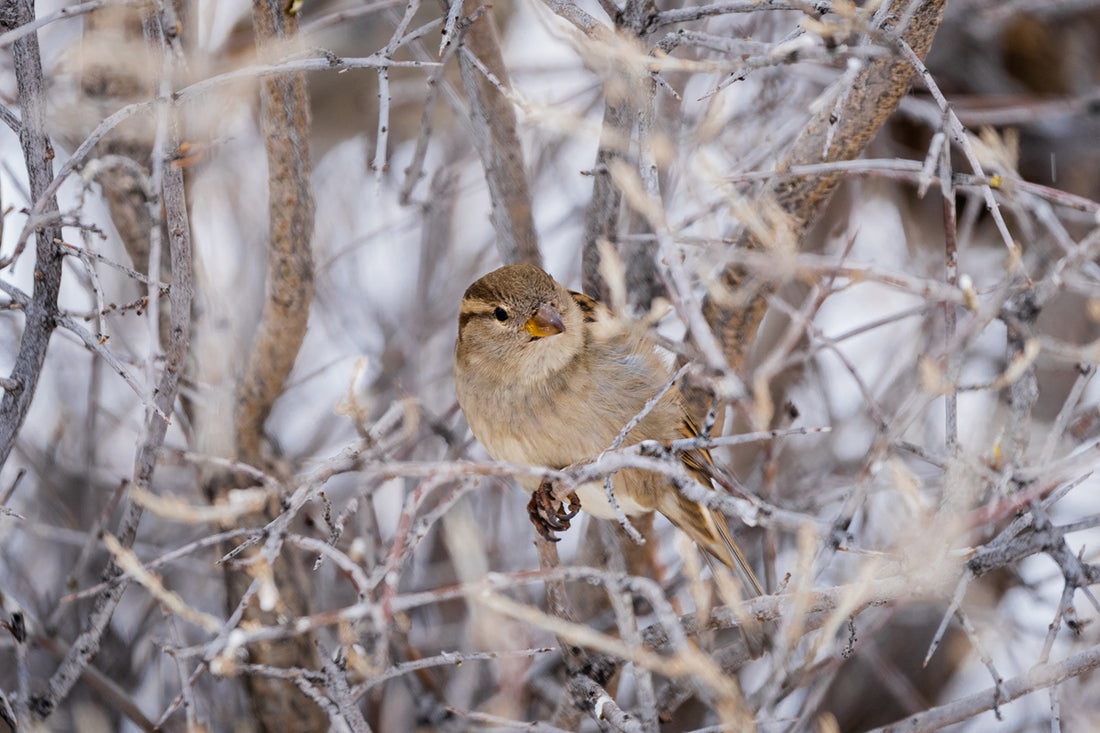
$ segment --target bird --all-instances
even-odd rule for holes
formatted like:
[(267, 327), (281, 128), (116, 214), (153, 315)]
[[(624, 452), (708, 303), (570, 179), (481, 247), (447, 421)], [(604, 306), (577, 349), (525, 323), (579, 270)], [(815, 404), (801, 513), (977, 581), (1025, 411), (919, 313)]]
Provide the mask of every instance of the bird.
[[(618, 434), (670, 380), (671, 370), (655, 344), (643, 330), (614, 316), (609, 308), (588, 295), (568, 289), (539, 267), (530, 264), (508, 264), (484, 275), (468, 287), (461, 301), (454, 359), (454, 378), (458, 401), (472, 432), (493, 459), (560, 469), (597, 456), (612, 446)], [(611, 482), (616, 502), (627, 518), (658, 511), (699, 546), (734, 572), (746, 597), (763, 595), (763, 589), (743, 554), (732, 539), (724, 517), (703, 504), (687, 498), (665, 474), (630, 467), (615, 473)], [(698, 428), (685, 407), (679, 388), (674, 384), (626, 436), (625, 446), (648, 440), (669, 441), (698, 435)], [(576, 488), (581, 510), (603, 519), (617, 518), (602, 482), (593, 482)], [(681, 460), (694, 479), (709, 487), (717, 469), (705, 449), (682, 451)], [(540, 481), (521, 476), (518, 483), (536, 496)]]

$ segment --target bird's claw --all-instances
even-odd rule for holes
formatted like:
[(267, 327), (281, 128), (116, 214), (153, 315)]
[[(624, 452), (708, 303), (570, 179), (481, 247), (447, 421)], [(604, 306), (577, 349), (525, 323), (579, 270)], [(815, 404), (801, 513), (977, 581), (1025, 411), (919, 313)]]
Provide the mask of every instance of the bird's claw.
[(575, 491), (567, 495), (564, 500), (556, 497), (553, 492), (553, 483), (545, 479), (533, 493), (527, 507), (530, 519), (541, 536), (548, 541), (557, 542), (560, 538), (555, 536), (554, 532), (561, 532), (569, 529), (571, 520), (576, 516), (580, 509), (580, 501)]

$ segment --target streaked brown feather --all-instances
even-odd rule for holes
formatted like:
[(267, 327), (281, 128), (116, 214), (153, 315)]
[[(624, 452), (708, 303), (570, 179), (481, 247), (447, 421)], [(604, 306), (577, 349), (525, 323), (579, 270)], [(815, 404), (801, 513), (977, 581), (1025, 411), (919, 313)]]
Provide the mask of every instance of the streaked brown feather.
[[(681, 454), (681, 459), (684, 465), (695, 478), (705, 485), (709, 485), (713, 476), (714, 466), (710, 452), (704, 449), (692, 449)], [(700, 435), (698, 427), (690, 415), (685, 413), (682, 418), (680, 427), (683, 438), (694, 438)]]
[(573, 299), (578, 305), (584, 315), (584, 322), (591, 323), (597, 320), (597, 311), (601, 309), (607, 309), (601, 303), (590, 296), (580, 292), (570, 290), (569, 292)]

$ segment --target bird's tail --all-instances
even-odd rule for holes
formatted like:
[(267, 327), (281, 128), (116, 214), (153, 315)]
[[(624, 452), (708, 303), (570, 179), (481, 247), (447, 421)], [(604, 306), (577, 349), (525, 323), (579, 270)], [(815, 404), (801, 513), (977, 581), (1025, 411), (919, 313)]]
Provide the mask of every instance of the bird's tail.
[[(690, 500), (679, 493), (670, 491), (663, 494), (658, 510), (706, 552), (729, 568), (738, 579), (741, 593), (744, 600), (765, 594), (762, 587), (743, 554), (732, 538), (724, 518), (706, 506)], [(755, 618), (738, 619), (748, 652), (753, 657), (758, 657), (762, 653), (765, 642), (762, 628)]]
[(677, 492), (664, 492), (658, 510), (698, 545), (733, 571), (740, 583), (747, 599), (765, 594), (762, 587), (743, 554), (732, 538), (724, 519), (704, 505), (690, 500)]

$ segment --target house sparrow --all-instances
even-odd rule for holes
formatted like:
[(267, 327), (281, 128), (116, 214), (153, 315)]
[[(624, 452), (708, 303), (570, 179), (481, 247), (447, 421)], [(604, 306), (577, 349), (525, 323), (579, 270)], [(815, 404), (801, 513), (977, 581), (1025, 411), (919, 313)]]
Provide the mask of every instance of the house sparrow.
[[(540, 268), (528, 264), (506, 265), (480, 278), (467, 289), (461, 302), (454, 372), (458, 400), (472, 430), (493, 459), (560, 468), (594, 457), (611, 446), (617, 435), (665, 385), (671, 373), (651, 341), (620, 323), (605, 306), (588, 296), (565, 288)], [(681, 494), (664, 474), (638, 469), (624, 469), (613, 476), (613, 490), (617, 503), (628, 517), (659, 511), (692, 540), (736, 573), (746, 593), (762, 595), (762, 588), (729, 534), (724, 518)], [(698, 430), (684, 408), (679, 391), (674, 386), (628, 434), (625, 446), (649, 439), (665, 441), (695, 436)], [(601, 481), (577, 487), (581, 508), (598, 518), (616, 518)], [(680, 454), (686, 469), (708, 487), (714, 468), (707, 451), (693, 450)], [(538, 480), (519, 479), (529, 493), (538, 489)]]

